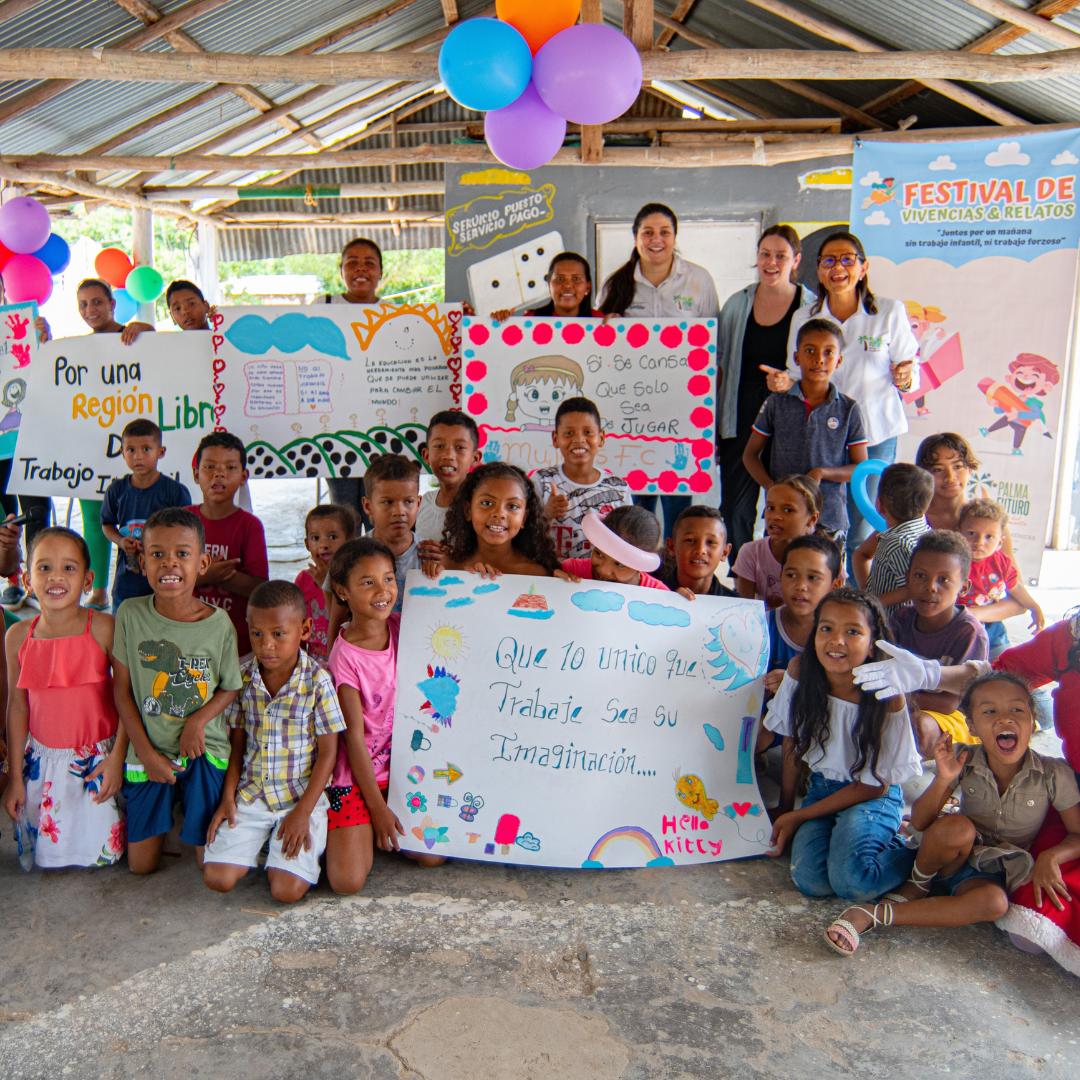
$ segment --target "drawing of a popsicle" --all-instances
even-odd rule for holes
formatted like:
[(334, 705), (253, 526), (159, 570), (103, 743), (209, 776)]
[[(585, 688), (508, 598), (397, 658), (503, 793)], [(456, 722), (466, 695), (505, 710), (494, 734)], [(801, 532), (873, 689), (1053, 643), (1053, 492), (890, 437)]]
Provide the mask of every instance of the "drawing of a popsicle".
[(509, 849), (516, 842), (520, 825), (520, 820), (518, 816), (511, 814), (502, 814), (499, 819), (496, 828), (494, 841), (501, 847), (501, 852), (504, 856), (509, 853)]

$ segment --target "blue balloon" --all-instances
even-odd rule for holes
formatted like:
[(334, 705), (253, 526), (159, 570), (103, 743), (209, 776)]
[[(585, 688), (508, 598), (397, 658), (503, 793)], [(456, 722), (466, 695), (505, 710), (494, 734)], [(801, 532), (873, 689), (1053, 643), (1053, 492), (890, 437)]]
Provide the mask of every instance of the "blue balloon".
[(529, 45), (519, 31), (509, 24), (493, 18), (474, 18), (459, 23), (446, 37), (440, 51), (438, 64), (440, 77), (450, 96), (463, 107), (477, 112), (501, 109), (513, 103), (525, 90), (531, 78), (533, 61)]
[(134, 318), (138, 313), (138, 303), (124, 288), (118, 288), (113, 291), (115, 306), (114, 317), (118, 323), (126, 323)]
[(33, 254), (44, 263), (53, 275), (61, 274), (69, 265), (71, 258), (71, 253), (69, 245), (62, 237), (55, 233), (51, 233), (44, 245)]
[(887, 468), (889, 463), (879, 459), (870, 458), (856, 465), (849, 482), (852, 498), (863, 517), (876, 532), (883, 532), (888, 528), (887, 523), (867, 494), (867, 481), (871, 476), (879, 475)]

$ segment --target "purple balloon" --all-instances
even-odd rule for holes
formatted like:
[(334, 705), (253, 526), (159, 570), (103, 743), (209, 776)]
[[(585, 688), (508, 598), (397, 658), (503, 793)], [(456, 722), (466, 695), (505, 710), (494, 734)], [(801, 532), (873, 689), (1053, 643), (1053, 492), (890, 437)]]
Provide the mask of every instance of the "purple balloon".
[(553, 111), (567, 120), (583, 124), (602, 124), (616, 119), (632, 106), (641, 89), (642, 67), (640, 55), (630, 40), (613, 27), (600, 24), (580, 24), (568, 28), (555, 35), (543, 45), (534, 57), (533, 84), (544, 103)]
[(48, 211), (40, 202), (30, 196), (22, 196), (9, 200), (0, 207), (0, 242), (15, 253), (32, 254), (45, 244), (52, 232)]
[(489, 149), (502, 163), (512, 168), (530, 170), (546, 164), (563, 145), (567, 128), (566, 120), (549, 109), (541, 99), (531, 82), (522, 95), (507, 107), (486, 113), (484, 125), (485, 136)]

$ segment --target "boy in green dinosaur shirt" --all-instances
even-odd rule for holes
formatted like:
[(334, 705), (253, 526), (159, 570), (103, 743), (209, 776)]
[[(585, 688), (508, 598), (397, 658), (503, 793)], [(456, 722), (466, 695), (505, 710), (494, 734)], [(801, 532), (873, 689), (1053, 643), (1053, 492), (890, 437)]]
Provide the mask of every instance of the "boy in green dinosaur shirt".
[(192, 511), (169, 508), (155, 512), (144, 525), (141, 560), (153, 595), (134, 598), (117, 612), (112, 656), (116, 705), (130, 742), (125, 770), (124, 792), (127, 803), (128, 862), (131, 872), (144, 875), (158, 869), (165, 836), (171, 831), (175, 804), (181, 801), (184, 812), (180, 840), (196, 847), (200, 867), (208, 826), (220, 800), (230, 749), (223, 713), (242, 687), (234, 626), (226, 613), (195, 598), (195, 584), (208, 565), (202, 522)]

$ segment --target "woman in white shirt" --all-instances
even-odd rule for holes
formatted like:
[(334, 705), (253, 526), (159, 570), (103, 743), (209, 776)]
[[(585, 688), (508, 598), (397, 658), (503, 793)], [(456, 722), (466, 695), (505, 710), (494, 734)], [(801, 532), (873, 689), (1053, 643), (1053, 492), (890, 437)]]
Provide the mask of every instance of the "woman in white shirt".
[[(860, 406), (869, 440), (868, 457), (891, 463), (896, 459), (897, 438), (908, 429), (900, 394), (911, 389), (914, 363), (919, 351), (902, 301), (873, 296), (868, 280), (869, 262), (861, 241), (847, 230), (830, 233), (820, 248), (817, 265), (818, 299), (814, 304), (799, 309), (792, 318), (787, 351), (788, 372), (771, 372), (767, 378), (770, 391), (785, 392), (799, 375), (793, 360), (799, 328), (811, 318), (824, 317), (835, 321), (844, 333), (843, 363), (837, 368), (832, 380), (838, 391), (854, 399)], [(851, 524), (847, 537), (848, 557), (872, 531), (849, 495), (849, 517)], [(867, 485), (870, 500), (876, 497), (876, 476)]]
[[(649, 318), (716, 318), (719, 313), (719, 302), (711, 274), (703, 267), (682, 258), (676, 251), (678, 220), (673, 210), (661, 203), (648, 203), (639, 210), (633, 222), (634, 248), (628, 260), (608, 277), (604, 285), (599, 310), (606, 316)], [(662, 495), (664, 537), (670, 537), (675, 518), (692, 501), (688, 495)], [(650, 494), (633, 497), (636, 503), (655, 512), (658, 496)]]

